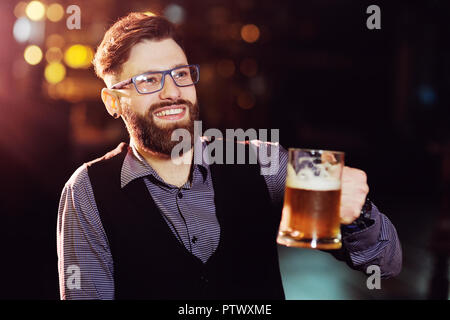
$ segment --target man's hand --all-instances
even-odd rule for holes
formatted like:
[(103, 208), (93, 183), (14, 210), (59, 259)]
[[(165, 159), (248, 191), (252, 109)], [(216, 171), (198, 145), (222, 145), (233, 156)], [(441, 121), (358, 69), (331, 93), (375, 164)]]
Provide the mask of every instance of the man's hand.
[(367, 177), (365, 172), (361, 170), (345, 166), (344, 165), (342, 176), (341, 199), (340, 212), (341, 224), (349, 224), (356, 220), (360, 215), (361, 210), (365, 202), (369, 189), (367, 182)]

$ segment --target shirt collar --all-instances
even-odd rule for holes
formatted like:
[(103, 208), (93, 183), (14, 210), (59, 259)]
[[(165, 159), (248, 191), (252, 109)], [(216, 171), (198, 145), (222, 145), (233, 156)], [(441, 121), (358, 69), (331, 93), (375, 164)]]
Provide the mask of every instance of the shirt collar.
[[(130, 141), (128, 150), (123, 163), (121, 171), (121, 188), (124, 188), (127, 184), (136, 179), (147, 176), (152, 176), (164, 185), (169, 186), (147, 162), (137, 150), (132, 141)], [(203, 151), (206, 146), (206, 142), (200, 137), (200, 143), (194, 145), (194, 162), (192, 184), (199, 182), (200, 177), (205, 183), (209, 170), (209, 166), (202, 155)], [(188, 182), (181, 188), (189, 188), (189, 182)], [(198, 176), (200, 172), (201, 177)]]

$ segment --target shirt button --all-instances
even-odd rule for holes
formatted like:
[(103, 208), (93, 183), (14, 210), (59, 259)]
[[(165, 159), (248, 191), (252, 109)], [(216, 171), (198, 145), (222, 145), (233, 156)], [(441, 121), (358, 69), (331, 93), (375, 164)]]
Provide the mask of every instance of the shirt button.
[(197, 241), (198, 240), (196, 236), (193, 236), (192, 239), (192, 243), (194, 243), (194, 245)]
[(178, 193), (178, 198), (180, 198), (180, 200), (183, 196), (181, 192)]

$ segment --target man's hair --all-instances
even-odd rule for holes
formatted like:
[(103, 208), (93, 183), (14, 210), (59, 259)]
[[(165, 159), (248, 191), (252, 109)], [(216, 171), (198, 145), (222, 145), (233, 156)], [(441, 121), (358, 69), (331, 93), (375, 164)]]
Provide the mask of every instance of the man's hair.
[(162, 16), (150, 16), (143, 13), (133, 12), (115, 22), (106, 33), (102, 41), (98, 47), (93, 62), (94, 68), (97, 76), (103, 79), (105, 75), (109, 74), (116, 75), (120, 74), (122, 70), (122, 66), (128, 59), (132, 47), (143, 40), (155, 40), (157, 41), (171, 38), (182, 48), (181, 37), (177, 31), (175, 25)]

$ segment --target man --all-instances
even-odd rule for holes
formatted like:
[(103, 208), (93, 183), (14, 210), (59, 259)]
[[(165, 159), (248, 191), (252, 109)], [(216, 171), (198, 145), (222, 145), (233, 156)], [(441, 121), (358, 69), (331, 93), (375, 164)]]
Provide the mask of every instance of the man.
[[(286, 175), (287, 152), (280, 146), (280, 170), (274, 175), (261, 176), (259, 165), (223, 165), (194, 161), (195, 148), (205, 148), (206, 143), (201, 143), (177, 155), (186, 161), (175, 163), (170, 154), (177, 142), (170, 139), (174, 129), (185, 129), (193, 136), (193, 125), (199, 114), (195, 86), (199, 77), (199, 66), (189, 65), (173, 25), (164, 18), (131, 13), (114, 24), (107, 32), (95, 55), (94, 64), (97, 75), (103, 79), (107, 87), (102, 90), (101, 96), (109, 114), (115, 118), (122, 117), (130, 136), (129, 146), (123, 143), (105, 156), (80, 167), (65, 185), (60, 202), (57, 229), (58, 261), (61, 299), (284, 299), (279, 267), (276, 242)], [(389, 220), (366, 198), (368, 191), (365, 172), (345, 166), (343, 173), (341, 215), (343, 235), (343, 249), (331, 253), (354, 269), (363, 270), (370, 264), (380, 265), (383, 278), (395, 275), (401, 270), (401, 248), (395, 229)], [(246, 147), (246, 153), (254, 152), (257, 147)]]

